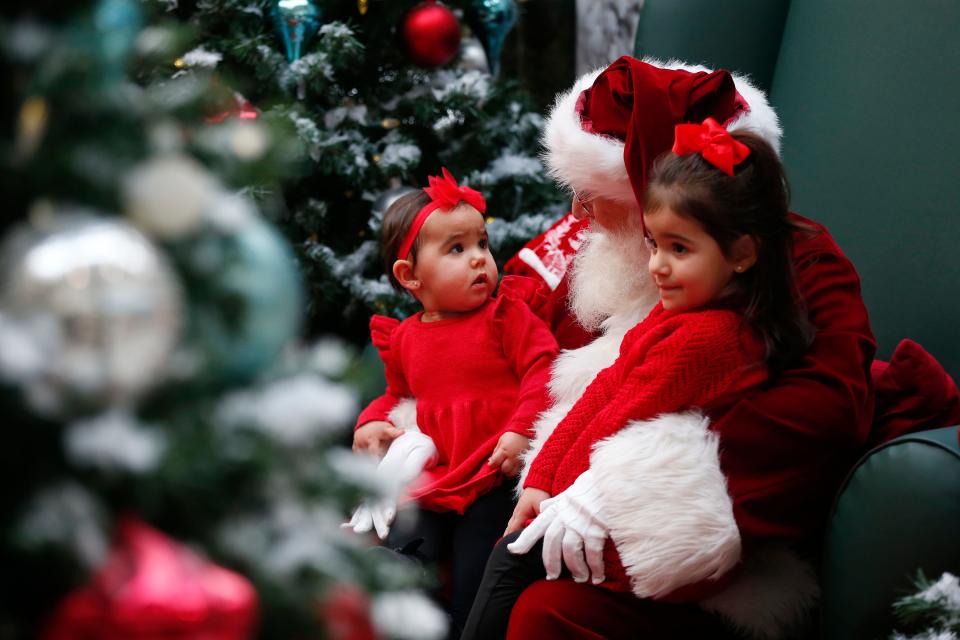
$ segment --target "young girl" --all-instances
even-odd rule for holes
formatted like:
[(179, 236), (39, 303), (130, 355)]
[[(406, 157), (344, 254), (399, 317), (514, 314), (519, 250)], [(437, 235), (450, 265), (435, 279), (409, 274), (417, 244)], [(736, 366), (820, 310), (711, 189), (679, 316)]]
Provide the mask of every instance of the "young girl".
[[(485, 201), (479, 192), (459, 185), (445, 168), (442, 177), (429, 177), (429, 187), (398, 199), (384, 214), (381, 249), (392, 285), (411, 292), (424, 309), (403, 322), (377, 315), (371, 321), (371, 335), (385, 365), (387, 391), (360, 414), (354, 438), (354, 449), (376, 453), (393, 440), (382, 464), (400, 469), (401, 480), (411, 479), (427, 466), (406, 492), (420, 509), (411, 527), (404, 528), (402, 517), (388, 536), (387, 545), (398, 549), (422, 538), (417, 554), (430, 565), (442, 558), (451, 558), (451, 609), (455, 631), (463, 625), (490, 551), (501, 534), (513, 507), (512, 493), (503, 478), (518, 474), (520, 453), (527, 448), (533, 422), (548, 402), (546, 385), (558, 345), (546, 325), (535, 316), (522, 299), (521, 284), (505, 279), (496, 298), (492, 298), (499, 272), (489, 249), (484, 217)], [(402, 398), (415, 398), (417, 432), (402, 433), (389, 418)]]
[[(594, 445), (635, 421), (696, 408), (708, 414), (722, 410), (803, 353), (812, 337), (795, 293), (790, 256), (792, 224), (787, 217), (788, 192), (782, 168), (774, 150), (761, 137), (745, 132), (730, 133), (709, 117), (702, 125), (677, 125), (673, 149), (655, 164), (643, 207), (644, 234), (650, 251), (648, 270), (660, 293), (660, 302), (642, 322), (625, 334), (616, 363), (600, 372), (565, 418), (557, 426), (531, 464), (520, 499), (507, 530), (514, 531), (545, 510), (561, 508), (554, 497), (569, 489), (579, 497), (590, 494), (590, 454)], [(489, 562), (464, 638), (503, 638), (513, 602), (535, 579), (558, 577), (562, 567), (543, 565), (556, 554), (528, 553), (542, 536), (544, 547), (562, 544), (544, 524), (549, 518), (539, 517), (520, 535), (506, 538), (513, 556), (498, 547)], [(612, 590), (630, 592), (630, 584), (615, 546), (599, 544), (585, 552), (588, 569), (572, 554), (563, 556), (582, 581), (591, 572), (594, 582)], [(575, 498), (581, 519), (598, 518), (589, 500)]]

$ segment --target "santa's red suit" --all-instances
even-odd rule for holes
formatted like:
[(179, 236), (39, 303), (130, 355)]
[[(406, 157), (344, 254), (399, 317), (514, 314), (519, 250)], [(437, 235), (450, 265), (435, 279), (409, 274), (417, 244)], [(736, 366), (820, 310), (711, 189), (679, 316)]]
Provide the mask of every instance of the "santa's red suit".
[[(818, 594), (813, 568), (795, 551), (818, 538), (834, 493), (868, 437), (872, 405), (869, 368), (876, 349), (855, 270), (823, 227), (806, 220), (813, 232), (795, 236), (794, 261), (798, 286), (818, 334), (801, 363), (780, 374), (768, 388), (703, 421), (696, 415), (673, 414), (628, 424), (595, 447), (589, 459), (611, 535), (637, 598), (699, 603), (748, 635), (778, 638), (806, 612)], [(711, 115), (733, 130), (749, 127), (779, 148), (778, 120), (761, 92), (740, 76), (675, 63), (647, 65), (625, 57), (604, 71), (586, 75), (556, 101), (545, 130), (548, 165), (556, 179), (578, 191), (634, 204), (644, 188), (650, 161), (669, 147), (674, 124)], [(525, 472), (559, 422), (570, 410), (593, 378), (617, 359), (624, 335), (647, 315), (657, 302), (657, 291), (643, 282), (614, 296), (594, 332), (586, 333), (572, 310), (570, 269), (544, 310), (564, 350), (554, 365), (550, 388), (556, 403), (540, 418)], [(561, 603), (591, 602), (597, 588), (563, 579), (530, 588), (513, 609), (510, 637), (519, 637), (565, 606)], [(646, 256), (641, 242), (626, 249), (599, 232), (589, 237), (596, 256), (619, 253), (625, 274), (631, 267), (645, 274)], [(577, 279), (593, 279), (604, 286), (610, 278), (585, 255), (574, 264)], [(590, 620), (569, 621), (565, 637), (584, 637)], [(622, 612), (619, 616), (628, 626), (643, 618), (646, 605), (637, 601), (634, 620)], [(685, 486), (704, 489), (675, 494), (678, 472)], [(737, 525), (718, 531), (714, 523), (733, 517)], [(536, 264), (535, 246), (529, 246), (524, 265)], [(596, 618), (608, 621), (609, 612), (596, 605)], [(555, 614), (553, 632), (568, 624)], [(669, 615), (657, 624), (670, 629)]]

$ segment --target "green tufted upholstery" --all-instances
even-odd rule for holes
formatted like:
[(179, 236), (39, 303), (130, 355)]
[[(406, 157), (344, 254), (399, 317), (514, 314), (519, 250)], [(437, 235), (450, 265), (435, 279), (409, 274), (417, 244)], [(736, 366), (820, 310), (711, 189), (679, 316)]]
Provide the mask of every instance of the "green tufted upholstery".
[(878, 447), (863, 458), (847, 480), (839, 495), (832, 514), (824, 548), (822, 582), (822, 627), (824, 640), (870, 640), (887, 637), (894, 624), (890, 604), (902, 595), (914, 592), (912, 581), (919, 567), (929, 579), (936, 579), (943, 571), (960, 572), (960, 450), (957, 426), (900, 437)]

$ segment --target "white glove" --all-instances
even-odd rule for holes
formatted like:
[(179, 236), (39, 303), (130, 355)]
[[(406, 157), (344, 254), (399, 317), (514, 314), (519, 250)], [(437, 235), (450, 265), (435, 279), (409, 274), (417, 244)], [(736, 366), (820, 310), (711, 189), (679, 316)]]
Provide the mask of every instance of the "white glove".
[(609, 527), (601, 511), (600, 498), (592, 472), (587, 470), (569, 487), (558, 495), (543, 501), (540, 506), (540, 513), (512, 544), (507, 547), (510, 552), (517, 554), (527, 553), (543, 537), (542, 557), (547, 579), (557, 579), (565, 563), (576, 582), (585, 582), (590, 578), (595, 585), (605, 580), (603, 549), (609, 534)]
[(394, 440), (378, 465), (376, 472), (385, 486), (389, 488), (387, 497), (367, 499), (356, 509), (350, 521), (341, 526), (351, 528), (357, 533), (368, 533), (373, 527), (380, 539), (385, 539), (389, 531), (389, 527), (396, 515), (398, 497), (407, 486), (420, 475), (423, 470), (436, 464), (438, 457), (436, 446), (430, 437), (418, 431), (408, 430)]

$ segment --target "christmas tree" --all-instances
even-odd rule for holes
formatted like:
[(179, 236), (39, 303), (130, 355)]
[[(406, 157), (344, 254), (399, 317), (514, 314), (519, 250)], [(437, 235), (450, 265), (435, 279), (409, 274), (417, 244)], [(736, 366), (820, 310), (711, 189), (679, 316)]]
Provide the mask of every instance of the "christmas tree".
[[(0, 252), (0, 403), (6, 434), (0, 453), (2, 538), (0, 544), (0, 637), (12, 638), (442, 637), (446, 621), (418, 589), (422, 576), (405, 564), (369, 553), (368, 544), (339, 526), (363, 497), (388, 494), (368, 463), (344, 448), (365, 384), (354, 346), (335, 336), (301, 345), (303, 291), (294, 251), (270, 220), (292, 225), (280, 196), (289, 172), (335, 160), (302, 161), (317, 149), (305, 145), (292, 105), (278, 105), (255, 115), (237, 106), (233, 86), (207, 68), (168, 73), (179, 51), (198, 51), (174, 17), (133, 0), (101, 0), (62, 25), (17, 18), (0, 23), (5, 91), (12, 99), (16, 125), (2, 136), (2, 186), (7, 206)], [(313, 178), (301, 175), (294, 188), (310, 202)], [(338, 26), (345, 58), (362, 54)], [(319, 79), (306, 75), (306, 92), (311, 96)]]
[(443, 4), (429, 0), (208, 0), (193, 4), (168, 2), (169, 13), (194, 27), (199, 45), (182, 52), (175, 64), (184, 72), (212, 71), (238, 93), (240, 102), (268, 117), (292, 123), (308, 155), (297, 179), (284, 184), (277, 221), (298, 249), (306, 277), (309, 333), (335, 333), (359, 345), (367, 340), (367, 320), (373, 311), (402, 318), (413, 310), (413, 300), (389, 288), (376, 243), (382, 213), (390, 202), (447, 166), (460, 181), (482, 191), (487, 198), (491, 244), (500, 265), (526, 242), (562, 215), (568, 203), (549, 178), (538, 158), (542, 119), (520, 88), (496, 75), (502, 45), (518, 15), (514, 0), (462, 0)]

